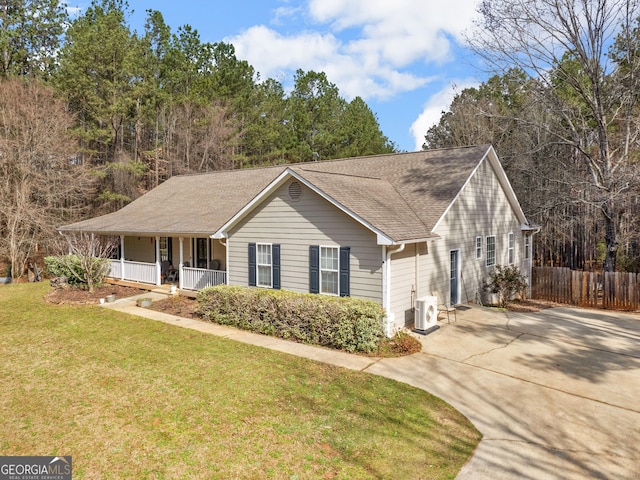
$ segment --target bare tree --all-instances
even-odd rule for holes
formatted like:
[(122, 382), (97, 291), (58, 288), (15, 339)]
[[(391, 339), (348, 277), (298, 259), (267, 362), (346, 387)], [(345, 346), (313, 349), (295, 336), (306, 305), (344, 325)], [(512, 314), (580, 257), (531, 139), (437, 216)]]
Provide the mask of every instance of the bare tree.
[(62, 266), (67, 275), (71, 277), (72, 283), (79, 283), (86, 286), (89, 292), (93, 292), (96, 286), (100, 285), (109, 271), (110, 266), (109, 259), (112, 252), (117, 248), (117, 240), (112, 237), (97, 236), (93, 233), (85, 233), (84, 232), (66, 238), (67, 239), (71, 255), (57, 257), (57, 260)]
[[(623, 198), (638, 184), (637, 164), (631, 158), (632, 149), (637, 146), (639, 127), (636, 105), (640, 74), (639, 40), (635, 30), (640, 9), (637, 0), (484, 0), (480, 7), (482, 19), (473, 35), (468, 38), (469, 45), (495, 70), (504, 71), (515, 67), (527, 72), (537, 83), (537, 101), (562, 121), (563, 129), (556, 129), (545, 123), (535, 125), (553, 137), (553, 142), (569, 146), (582, 161), (588, 173), (584, 182), (576, 181), (572, 186), (575, 196), (595, 206), (601, 212), (606, 250), (604, 266), (607, 271), (615, 270), (624, 206)], [(520, 118), (520, 122), (531, 123), (536, 119)]]
[(34, 80), (28, 81), (13, 78), (0, 81), (0, 257), (5, 257), (10, 264), (13, 278), (20, 277), (23, 273), (28, 259), (37, 252), (39, 246), (44, 246), (58, 235), (55, 229), (56, 225), (77, 219), (83, 208), (92, 181), (85, 167), (74, 161), (76, 146), (68, 134), (72, 121), (64, 103), (55, 98), (54, 91)]

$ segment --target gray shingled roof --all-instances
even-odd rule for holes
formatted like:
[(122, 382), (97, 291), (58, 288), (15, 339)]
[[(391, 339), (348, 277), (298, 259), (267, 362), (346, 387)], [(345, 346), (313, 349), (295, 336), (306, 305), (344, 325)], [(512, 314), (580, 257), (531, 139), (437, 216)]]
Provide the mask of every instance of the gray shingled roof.
[(321, 191), (331, 199), (396, 241), (428, 238), (436, 224), (490, 148), (488, 145), (355, 158), (173, 177), (117, 212), (60, 227), (59, 231), (88, 231), (102, 233), (132, 235), (211, 235), (231, 219), (266, 188), (288, 168)]

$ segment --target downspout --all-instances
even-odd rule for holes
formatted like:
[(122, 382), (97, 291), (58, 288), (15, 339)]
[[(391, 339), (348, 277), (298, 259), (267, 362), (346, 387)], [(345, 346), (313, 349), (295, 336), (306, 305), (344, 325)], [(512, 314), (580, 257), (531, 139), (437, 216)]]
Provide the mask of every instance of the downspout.
[(386, 246), (383, 246), (383, 300), (382, 304), (387, 316), (387, 320), (385, 326), (385, 332), (387, 336), (391, 336), (391, 329), (390, 327), (395, 321), (393, 313), (391, 309), (391, 255), (402, 252), (405, 248), (406, 244), (402, 244), (393, 250)]

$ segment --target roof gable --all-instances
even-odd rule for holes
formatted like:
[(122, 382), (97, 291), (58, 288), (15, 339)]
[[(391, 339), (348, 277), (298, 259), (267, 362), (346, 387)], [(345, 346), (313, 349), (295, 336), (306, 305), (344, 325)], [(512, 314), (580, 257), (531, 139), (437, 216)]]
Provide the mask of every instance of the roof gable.
[(493, 173), (495, 174), (501, 187), (507, 198), (516, 216), (523, 226), (529, 224), (518, 201), (514, 191), (499, 160), (495, 151), (491, 145), (486, 153), (469, 176), (438, 220), (434, 225), (433, 229), (435, 230), (445, 217), (455, 202), (462, 193), (465, 188), (480, 169), (484, 162), (490, 162)]

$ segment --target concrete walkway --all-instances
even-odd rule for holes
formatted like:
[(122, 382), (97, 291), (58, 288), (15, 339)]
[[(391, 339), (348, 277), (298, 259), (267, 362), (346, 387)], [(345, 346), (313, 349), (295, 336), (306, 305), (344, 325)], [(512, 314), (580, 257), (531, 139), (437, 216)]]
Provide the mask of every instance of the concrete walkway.
[[(428, 391), (448, 402), (469, 418), (485, 437), (457, 479), (638, 479), (640, 473), (640, 316), (606, 313), (601, 311), (558, 308), (532, 314), (508, 313), (475, 307), (457, 313), (457, 322), (441, 322), (441, 329), (421, 339), (424, 351), (411, 356), (392, 359), (374, 359), (286, 341), (199, 321), (177, 317), (135, 306), (135, 296), (104, 305), (109, 308), (351, 369), (360, 370), (398, 380)], [(146, 293), (138, 297), (166, 298), (162, 293)]]

